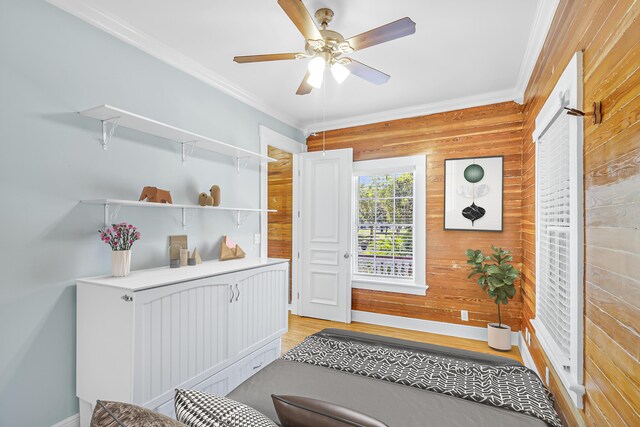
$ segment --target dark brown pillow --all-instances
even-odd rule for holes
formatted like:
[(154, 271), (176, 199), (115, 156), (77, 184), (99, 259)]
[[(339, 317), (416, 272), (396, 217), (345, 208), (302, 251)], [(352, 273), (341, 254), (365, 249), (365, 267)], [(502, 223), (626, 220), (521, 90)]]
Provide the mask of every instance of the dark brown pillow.
[(118, 402), (102, 401), (98, 400), (93, 413), (90, 427), (186, 427), (184, 424), (166, 416), (150, 410), (135, 405)]
[(369, 416), (341, 406), (315, 399), (297, 396), (293, 396), (271, 395), (277, 415), (283, 427), (389, 427), (380, 421)]

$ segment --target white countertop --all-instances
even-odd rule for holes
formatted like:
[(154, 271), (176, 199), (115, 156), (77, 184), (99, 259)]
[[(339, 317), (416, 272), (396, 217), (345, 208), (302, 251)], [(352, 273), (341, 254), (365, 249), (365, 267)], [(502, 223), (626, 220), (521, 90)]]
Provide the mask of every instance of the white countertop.
[(264, 261), (259, 258), (244, 258), (244, 259), (224, 261), (208, 261), (196, 266), (186, 266), (178, 268), (161, 267), (157, 268), (133, 271), (126, 277), (101, 276), (77, 279), (78, 286), (85, 284), (109, 286), (132, 291), (136, 291), (191, 280), (220, 275), (260, 267), (290, 262), (286, 259), (270, 258)]

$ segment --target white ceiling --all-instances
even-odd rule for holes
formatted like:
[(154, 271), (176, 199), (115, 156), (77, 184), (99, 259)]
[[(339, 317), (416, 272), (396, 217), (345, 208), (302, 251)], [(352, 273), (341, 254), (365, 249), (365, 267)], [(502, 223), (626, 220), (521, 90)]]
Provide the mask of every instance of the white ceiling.
[(353, 53), (351, 57), (391, 75), (388, 84), (376, 86), (352, 75), (339, 87), (329, 75), (325, 82), (325, 94), (321, 88), (306, 96), (296, 96), (295, 92), (305, 73), (307, 60), (284, 61), (250, 64), (237, 64), (231, 60), (236, 55), (304, 51), (304, 39), (275, 0), (194, 0), (172, 1), (142, 0), (48, 0), (151, 53), (302, 129), (321, 129), (421, 114), (460, 105), (475, 105), (519, 98), (522, 90), (522, 68), (526, 67), (541, 0), (348, 0), (303, 0), (311, 14), (320, 7), (330, 7), (336, 14), (330, 28), (348, 37), (407, 16), (416, 22), (416, 34)]

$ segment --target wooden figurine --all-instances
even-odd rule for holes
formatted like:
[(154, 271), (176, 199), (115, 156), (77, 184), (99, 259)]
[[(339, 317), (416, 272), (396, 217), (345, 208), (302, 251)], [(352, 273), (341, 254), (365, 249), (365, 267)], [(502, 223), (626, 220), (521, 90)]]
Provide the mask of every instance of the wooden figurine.
[(147, 200), (148, 202), (161, 203), (165, 203), (172, 204), (172, 198), (170, 192), (167, 190), (160, 189), (156, 187), (145, 186), (140, 196), (139, 201)]
[(180, 251), (188, 249), (188, 239), (187, 235), (174, 235), (169, 237), (170, 259), (180, 259)]
[(202, 264), (202, 259), (197, 248), (194, 248), (193, 252), (192, 253), (191, 258), (195, 259), (195, 263), (198, 264)]
[(226, 236), (224, 236), (221, 244), (220, 257), (220, 261), (244, 258), (246, 254), (236, 243)]
[(209, 195), (203, 192), (199, 194), (199, 205), (202, 206), (213, 206), (214, 201), (212, 196)]
[(219, 206), (220, 204), (220, 187), (217, 185), (213, 185), (210, 190), (211, 197), (213, 198), (213, 206)]

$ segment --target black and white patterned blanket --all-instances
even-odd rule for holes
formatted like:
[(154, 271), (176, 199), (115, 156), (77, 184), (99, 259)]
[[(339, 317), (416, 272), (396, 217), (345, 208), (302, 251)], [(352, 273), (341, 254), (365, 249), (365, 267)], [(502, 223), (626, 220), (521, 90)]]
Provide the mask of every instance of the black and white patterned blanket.
[(395, 348), (349, 340), (342, 340), (315, 335), (311, 335), (300, 344), (285, 354), (282, 359), (315, 365), (400, 384), (511, 410), (539, 418), (550, 426), (563, 427), (553, 405), (553, 397), (533, 371), (521, 365), (494, 366), (441, 356), (434, 354)]

